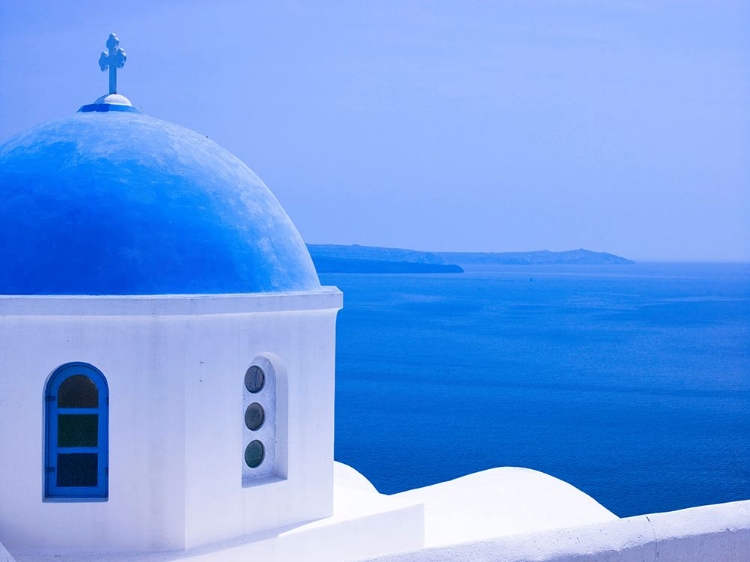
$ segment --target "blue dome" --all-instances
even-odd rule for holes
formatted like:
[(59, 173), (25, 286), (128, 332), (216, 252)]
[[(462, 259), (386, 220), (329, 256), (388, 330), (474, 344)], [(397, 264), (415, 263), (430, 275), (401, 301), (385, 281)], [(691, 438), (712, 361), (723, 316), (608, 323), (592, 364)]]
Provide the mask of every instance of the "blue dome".
[(144, 115), (130, 107), (87, 106), (72, 116), (40, 125), (0, 145), (0, 294), (31, 295), (95, 295), (212, 294), (307, 291), (321, 287), (316, 272), (301, 236), (273, 194), (245, 164), (211, 140), (191, 130)]

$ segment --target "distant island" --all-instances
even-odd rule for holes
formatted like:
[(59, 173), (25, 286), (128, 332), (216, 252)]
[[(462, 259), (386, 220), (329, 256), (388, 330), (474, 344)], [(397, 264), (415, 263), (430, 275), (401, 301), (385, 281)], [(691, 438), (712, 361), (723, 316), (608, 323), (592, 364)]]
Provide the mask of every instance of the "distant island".
[(613, 254), (602, 252), (595, 252), (583, 249), (553, 252), (547, 250), (524, 252), (485, 253), (466, 253), (446, 252), (436, 253), (440, 258), (449, 261), (456, 261), (463, 265), (570, 265), (574, 264), (581, 265), (596, 265), (633, 264), (633, 261)]
[(435, 264), (418, 262), (374, 260), (364, 260), (344, 258), (322, 257), (312, 257), (318, 273), (439, 273), (463, 273), (465, 269), (455, 264)]
[(562, 264), (597, 265), (632, 264), (631, 260), (608, 253), (590, 251), (583, 249), (558, 252), (542, 251), (489, 253), (437, 252), (425, 252), (405, 249), (351, 245), (325, 245), (307, 244), (318, 273), (460, 273), (464, 271), (463, 266), (488, 265), (558, 265)]

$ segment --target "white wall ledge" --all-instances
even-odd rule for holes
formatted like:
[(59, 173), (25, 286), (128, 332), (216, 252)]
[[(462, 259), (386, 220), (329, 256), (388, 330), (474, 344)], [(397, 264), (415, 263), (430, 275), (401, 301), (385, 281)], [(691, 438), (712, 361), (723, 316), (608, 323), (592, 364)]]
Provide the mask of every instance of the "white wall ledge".
[(0, 542), (0, 562), (15, 562), (13, 558), (4, 546)]
[(693, 508), (672, 512), (631, 517), (605, 523), (525, 535), (519, 535), (390, 555), (369, 559), (380, 562), (518, 562), (532, 560), (536, 562), (670, 562), (747, 562), (750, 558), (750, 500)]
[(28, 296), (0, 295), (0, 316), (133, 316), (174, 315), (178, 316), (235, 314), (311, 310), (340, 309), (343, 304), (343, 294), (336, 287), (323, 287), (319, 290), (307, 292), (198, 295), (146, 295), (58, 296), (34, 295)]

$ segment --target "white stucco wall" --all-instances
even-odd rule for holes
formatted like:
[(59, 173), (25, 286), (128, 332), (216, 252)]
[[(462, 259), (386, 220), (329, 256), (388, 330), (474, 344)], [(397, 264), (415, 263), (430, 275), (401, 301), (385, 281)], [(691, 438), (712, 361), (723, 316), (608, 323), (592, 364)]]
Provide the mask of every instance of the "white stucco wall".
[(594, 499), (575, 487), (553, 476), (529, 469), (514, 467), (500, 467), (471, 474), (449, 481), (399, 493), (394, 496), (409, 501), (423, 504), (425, 512), (425, 538), (427, 547), (433, 547), (506, 536), (612, 521), (619, 519)]
[(255, 560), (266, 562), (286, 562), (290, 561), (325, 562), (356, 560), (375, 555), (424, 547), (424, 527), (423, 506), (397, 497), (379, 494), (365, 478), (350, 467), (334, 462), (334, 508), (331, 516), (308, 523), (255, 533), (236, 539), (227, 540), (178, 551), (164, 552), (82, 552), (43, 551), (19, 549), (12, 552), (18, 562), (244, 562)]
[(0, 562), (15, 562), (13, 558), (4, 546), (0, 543)]
[(511, 536), (494, 539), (426, 549), (371, 558), (371, 562), (524, 562), (532, 560), (536, 562), (746, 562), (750, 559), (750, 500), (621, 519), (593, 525)]
[[(104, 549), (182, 549), (331, 515), (333, 507), (333, 431), (335, 319), (342, 300), (339, 290), (325, 289), (316, 293), (216, 296), (118, 297), (0, 297), (0, 442), (4, 458), (0, 465), (0, 541), (9, 548)], [(79, 502), (43, 500), (44, 390), (47, 378), (60, 365), (74, 361), (89, 362), (107, 377), (110, 392), (109, 497), (107, 501)], [(253, 358), (265, 352), (279, 357), (286, 372), (287, 478), (251, 487), (242, 487), (243, 377)]]

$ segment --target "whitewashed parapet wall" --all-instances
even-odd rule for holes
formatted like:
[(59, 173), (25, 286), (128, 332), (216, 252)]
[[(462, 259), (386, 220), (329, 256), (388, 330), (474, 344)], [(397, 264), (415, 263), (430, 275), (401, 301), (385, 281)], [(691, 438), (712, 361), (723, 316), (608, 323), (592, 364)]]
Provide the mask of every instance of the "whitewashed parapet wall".
[(0, 546), (0, 562), (15, 562), (14, 560), (9, 553), (4, 547), (1, 543)]
[(551, 531), (535, 534), (519, 535), (372, 558), (370, 562), (520, 562), (524, 561), (549, 562), (750, 562), (750, 500), (626, 518), (600, 524)]

